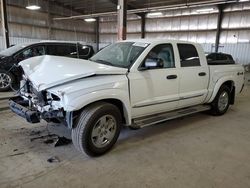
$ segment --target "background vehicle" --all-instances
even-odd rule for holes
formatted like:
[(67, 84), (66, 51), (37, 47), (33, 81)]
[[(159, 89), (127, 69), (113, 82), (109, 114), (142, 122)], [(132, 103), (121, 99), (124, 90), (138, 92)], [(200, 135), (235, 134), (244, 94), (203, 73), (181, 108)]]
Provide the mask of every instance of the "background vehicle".
[[(227, 110), (230, 104), (234, 104), (235, 96), (243, 90), (244, 80), (244, 68), (240, 65), (218, 65), (212, 66), (208, 65), (205, 55), (200, 45), (193, 43), (178, 41), (165, 41), (139, 40), (137, 41), (126, 41), (113, 44), (105, 48), (92, 57), (90, 61), (56, 57), (42, 56), (23, 61), (21, 64), (27, 79), (22, 81), (23, 85), (20, 95), (10, 100), (10, 107), (12, 111), (21, 116), (31, 123), (36, 123), (43, 119), (49, 122), (63, 124), (71, 130), (73, 143), (78, 150), (92, 156), (104, 154), (114, 145), (119, 135), (122, 124), (134, 128), (140, 128), (194, 113), (210, 110), (213, 115), (223, 115)], [(58, 65), (62, 69), (57, 69)]]
[[(35, 56), (48, 55), (64, 56), (68, 57), (86, 59), (90, 58), (94, 53), (93, 47), (89, 45), (83, 45), (79, 43), (61, 42), (43, 41), (45, 42), (41, 42), (25, 44), (16, 45), (9, 48), (0, 52), (0, 91), (9, 91), (11, 84), (15, 87), (19, 82), (21, 78), (22, 73), (21, 69), (17, 67), (13, 67), (13, 65), (17, 65), (21, 61)], [(11, 69), (10, 73), (7, 71)]]
[(233, 58), (230, 54), (220, 53), (211, 53), (206, 56), (207, 57), (207, 61), (209, 65), (218, 65), (231, 64), (235, 64), (235, 62)]

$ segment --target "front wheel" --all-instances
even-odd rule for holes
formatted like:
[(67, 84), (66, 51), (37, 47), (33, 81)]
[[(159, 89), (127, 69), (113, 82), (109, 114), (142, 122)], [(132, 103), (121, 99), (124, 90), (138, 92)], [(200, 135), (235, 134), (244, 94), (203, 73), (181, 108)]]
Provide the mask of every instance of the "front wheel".
[(7, 91), (9, 91), (12, 83), (14, 82), (14, 78), (12, 74), (7, 72), (3, 70), (0, 70), (0, 92)]
[(116, 142), (118, 138), (120, 132), (121, 126), (121, 115), (119, 109), (115, 106), (111, 104), (103, 102), (99, 102), (89, 106), (84, 109), (79, 116), (76, 122), (76, 127), (72, 131), (72, 140), (74, 145), (80, 152), (84, 152), (90, 156), (98, 156), (103, 154), (110, 150)]
[(218, 115), (216, 116), (223, 115), (228, 110), (230, 101), (230, 90), (226, 85), (222, 85), (217, 94), (214, 100), (211, 104), (211, 113), (214, 115)]

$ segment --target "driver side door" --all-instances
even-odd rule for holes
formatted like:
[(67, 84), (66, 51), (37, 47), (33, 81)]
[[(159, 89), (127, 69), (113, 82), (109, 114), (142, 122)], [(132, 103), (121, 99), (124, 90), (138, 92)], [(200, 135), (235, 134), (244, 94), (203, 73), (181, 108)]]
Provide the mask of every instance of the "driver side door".
[[(160, 44), (153, 47), (144, 60), (139, 68), (139, 70), (135, 72), (130, 72), (128, 75), (130, 82), (130, 94), (132, 110), (132, 118), (135, 118), (173, 110), (177, 108), (179, 99), (179, 92), (178, 94), (179, 86), (179, 75), (178, 70), (175, 66), (175, 59), (174, 52), (172, 44)], [(150, 61), (157, 58), (163, 60), (163, 66), (161, 67), (149, 68), (145, 67), (145, 62)]]

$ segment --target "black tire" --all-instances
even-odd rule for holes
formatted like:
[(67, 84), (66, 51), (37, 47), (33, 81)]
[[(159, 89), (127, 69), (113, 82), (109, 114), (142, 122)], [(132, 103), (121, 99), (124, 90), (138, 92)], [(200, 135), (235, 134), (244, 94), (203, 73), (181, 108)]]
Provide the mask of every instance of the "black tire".
[[(15, 78), (14, 77), (12, 73), (11, 75), (11, 73), (4, 70), (0, 70), (0, 92), (9, 91), (11, 89), (10, 85), (11, 85), (15, 82)], [(3, 85), (7, 82), (3, 82), (3, 80), (1, 80), (6, 78), (10, 79), (9, 80), (8, 84), (7, 86)]]
[[(226, 85), (222, 85), (217, 94), (215, 98), (211, 104), (211, 108), (212, 107), (210, 111), (212, 115), (214, 115), (218, 116), (222, 115), (226, 113), (228, 109), (229, 108), (231, 95), (230, 90)], [(219, 102), (220, 98), (221, 95), (225, 93), (227, 93), (228, 97), (227, 100), (227, 104), (225, 104), (225, 107), (221, 109), (219, 106)]]
[[(120, 112), (118, 108), (112, 104), (104, 102), (100, 102), (96, 103), (86, 107), (81, 113), (78, 118), (75, 125), (76, 125), (72, 130), (71, 137), (72, 135), (72, 141), (77, 150), (90, 156), (98, 156), (103, 154), (109, 151), (113, 146), (116, 142), (119, 136), (122, 120)], [(92, 132), (97, 125), (101, 118), (105, 117), (103, 116), (109, 116), (115, 119), (116, 124), (116, 128), (113, 133), (114, 135), (110, 141), (106, 143), (107, 144), (102, 147), (97, 147), (93, 140)], [(98, 129), (102, 129), (99, 126)]]

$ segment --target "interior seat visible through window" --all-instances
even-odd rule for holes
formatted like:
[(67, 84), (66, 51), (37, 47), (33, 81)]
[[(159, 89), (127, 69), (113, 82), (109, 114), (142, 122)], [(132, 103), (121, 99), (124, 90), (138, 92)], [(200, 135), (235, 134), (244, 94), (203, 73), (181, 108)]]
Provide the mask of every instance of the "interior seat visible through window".
[(165, 69), (166, 68), (171, 68), (173, 65), (172, 66), (173, 60), (169, 51), (169, 48), (163, 48), (158, 55), (158, 58), (161, 58), (163, 61)]
[(173, 49), (171, 44), (162, 44), (155, 46), (149, 53), (146, 57), (150, 59), (158, 58), (162, 60), (163, 62), (163, 68), (173, 68), (175, 67), (174, 56)]

